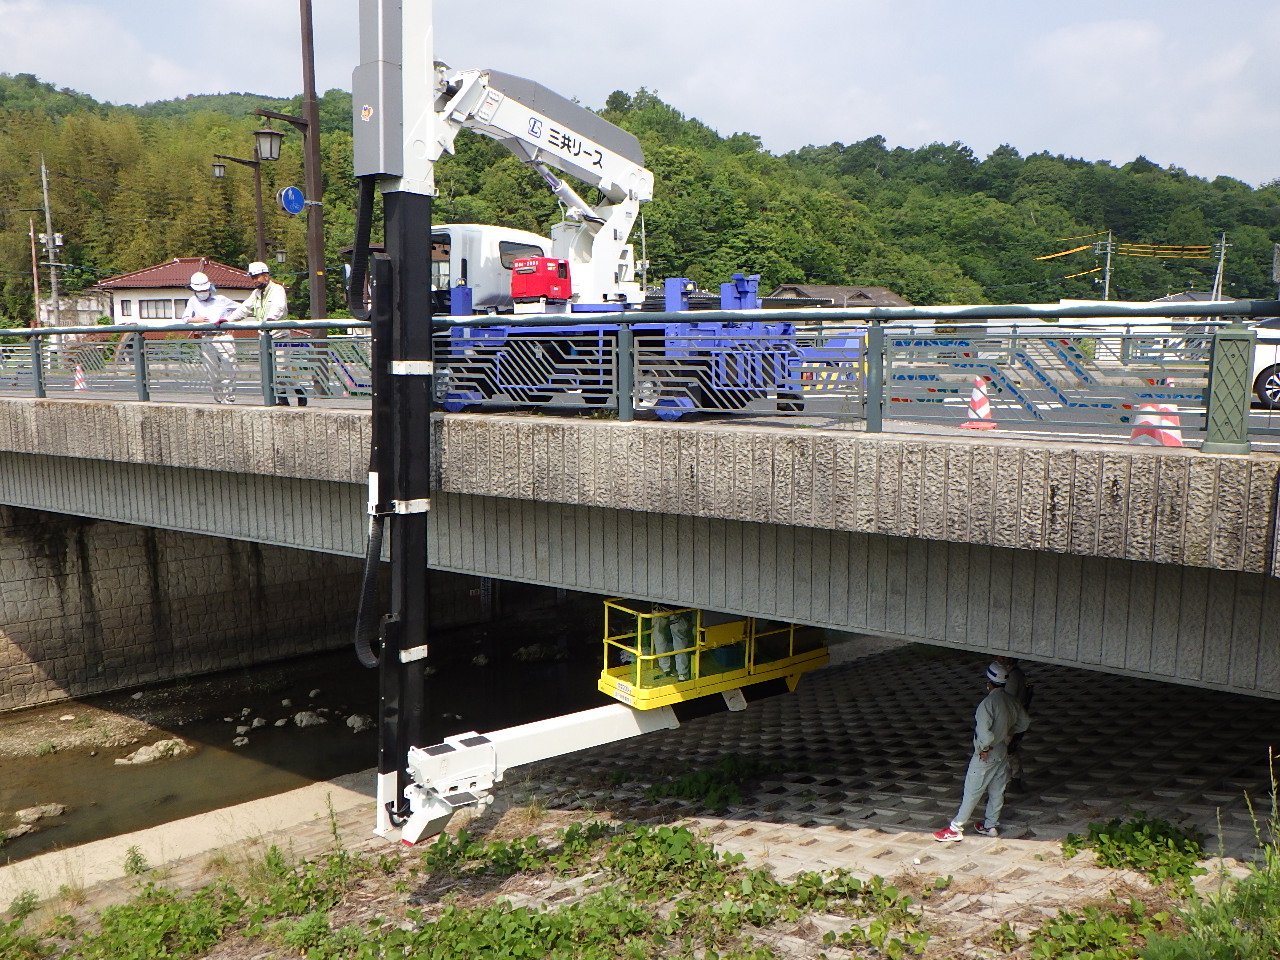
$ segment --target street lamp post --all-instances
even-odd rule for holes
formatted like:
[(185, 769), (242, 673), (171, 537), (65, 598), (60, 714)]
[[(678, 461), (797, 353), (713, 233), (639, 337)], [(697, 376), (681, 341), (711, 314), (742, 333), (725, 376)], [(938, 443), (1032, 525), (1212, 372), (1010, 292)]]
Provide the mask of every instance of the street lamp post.
[[(252, 168), (254, 172), (255, 223), (256, 229), (256, 259), (260, 261), (267, 260), (261, 177), (261, 165), (263, 161), (274, 161), (279, 159), (280, 151), (280, 143), (284, 135), (281, 131), (264, 128), (255, 132), (254, 160), (248, 160), (224, 155), (214, 154), (215, 159), (232, 162)], [(219, 179), (225, 176), (226, 168), (224, 163), (213, 163), (213, 175)]]
[[(327, 317), (325, 282), (325, 264), (323, 210), (323, 183), (320, 159), (319, 124), (306, 119), (259, 108), (254, 113), (260, 116), (289, 123), (303, 135), (304, 188), (307, 217), (307, 253), (310, 311), (312, 319), (323, 319)], [(309, 106), (316, 106), (313, 98)], [(314, 331), (322, 335), (324, 331)]]

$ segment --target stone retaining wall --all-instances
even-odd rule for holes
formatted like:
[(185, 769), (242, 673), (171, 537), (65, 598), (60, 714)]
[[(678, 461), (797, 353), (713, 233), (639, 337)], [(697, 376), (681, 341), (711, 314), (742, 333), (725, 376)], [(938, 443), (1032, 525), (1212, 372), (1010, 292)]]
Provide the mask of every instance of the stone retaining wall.
[(349, 641), (361, 564), (352, 559), (0, 506), (0, 711), (330, 649)]

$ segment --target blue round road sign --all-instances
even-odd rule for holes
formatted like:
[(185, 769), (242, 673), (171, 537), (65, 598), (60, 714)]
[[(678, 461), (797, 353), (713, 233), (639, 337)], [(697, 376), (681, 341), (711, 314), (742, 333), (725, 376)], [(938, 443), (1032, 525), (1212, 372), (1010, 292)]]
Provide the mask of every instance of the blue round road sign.
[(282, 209), (291, 216), (299, 214), (305, 209), (305, 197), (301, 189), (293, 186), (282, 188), (278, 193), (278, 201)]

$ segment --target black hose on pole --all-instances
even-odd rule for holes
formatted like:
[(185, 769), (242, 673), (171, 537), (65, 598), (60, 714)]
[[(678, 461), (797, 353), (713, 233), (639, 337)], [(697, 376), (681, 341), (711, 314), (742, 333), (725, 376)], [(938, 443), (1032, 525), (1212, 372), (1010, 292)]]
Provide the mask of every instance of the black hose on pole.
[(380, 665), (380, 653), (374, 647), (374, 641), (378, 638), (380, 619), (378, 615), (378, 570), (381, 559), (384, 523), (381, 516), (371, 515), (362, 583), (359, 597), (354, 635), (354, 645), (357, 658), (363, 667), (372, 669)]
[[(353, 641), (357, 658), (361, 665), (371, 669), (380, 666), (380, 653), (373, 645), (379, 634), (378, 597), (378, 571), (381, 560), (384, 524), (382, 516), (371, 514)], [(368, 321), (371, 311), (367, 305), (365, 295), (374, 199), (377, 181), (375, 176), (360, 177), (351, 271), (347, 289), (347, 300), (353, 316)]]

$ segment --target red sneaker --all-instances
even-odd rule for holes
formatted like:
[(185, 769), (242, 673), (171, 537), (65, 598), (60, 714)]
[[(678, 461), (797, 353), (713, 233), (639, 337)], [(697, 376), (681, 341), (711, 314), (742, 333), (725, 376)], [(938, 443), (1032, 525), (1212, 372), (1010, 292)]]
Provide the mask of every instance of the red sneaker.
[(934, 840), (940, 842), (959, 842), (963, 840), (963, 832), (952, 829), (948, 827), (931, 834)]
[(987, 827), (984, 822), (973, 823), (973, 830), (978, 834), (987, 837), (995, 838), (999, 837), (999, 832), (997, 827)]

